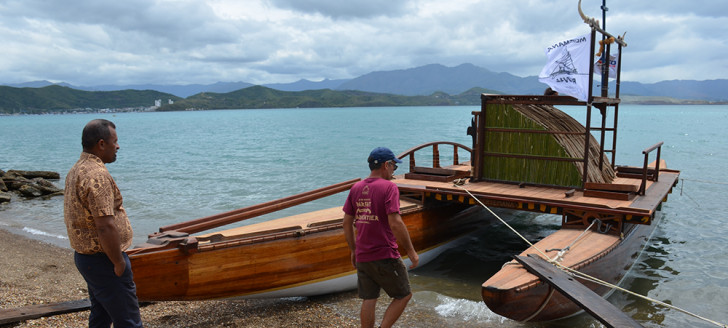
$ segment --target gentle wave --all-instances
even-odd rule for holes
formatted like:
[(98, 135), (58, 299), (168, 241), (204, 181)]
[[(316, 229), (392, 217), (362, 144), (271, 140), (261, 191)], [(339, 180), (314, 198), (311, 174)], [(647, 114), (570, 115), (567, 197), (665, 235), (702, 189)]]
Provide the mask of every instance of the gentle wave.
[(501, 322), (506, 319), (490, 311), (483, 303), (470, 300), (449, 297), (438, 293), (437, 300), (440, 304), (435, 307), (435, 311), (441, 316), (455, 318), (460, 318), (466, 321), (491, 322), (497, 321)]
[(54, 238), (67, 240), (68, 239), (66, 236), (53, 234), (49, 233), (39, 230), (27, 227), (23, 227), (25, 228), (21, 229), (25, 232), (35, 235), (50, 237)]

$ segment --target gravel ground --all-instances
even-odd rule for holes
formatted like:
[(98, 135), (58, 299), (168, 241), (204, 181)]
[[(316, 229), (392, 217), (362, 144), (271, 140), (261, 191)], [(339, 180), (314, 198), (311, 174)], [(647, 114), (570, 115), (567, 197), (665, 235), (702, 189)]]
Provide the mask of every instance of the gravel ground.
[[(357, 327), (360, 302), (354, 291), (316, 297), (225, 301), (206, 301), (162, 302), (142, 305), (141, 314), (145, 327)], [(0, 229), (0, 302), (0, 308), (7, 309), (29, 305), (76, 300), (87, 298), (86, 284), (74, 266), (72, 251), (10, 233)], [(441, 317), (427, 309), (414, 307), (408, 308), (397, 323), (398, 327), (446, 327), (454, 324), (450, 319)], [(9, 327), (87, 327), (88, 310), (74, 313), (36, 319), (4, 326)], [(383, 296), (378, 303), (377, 316), (379, 321), (390, 300)]]

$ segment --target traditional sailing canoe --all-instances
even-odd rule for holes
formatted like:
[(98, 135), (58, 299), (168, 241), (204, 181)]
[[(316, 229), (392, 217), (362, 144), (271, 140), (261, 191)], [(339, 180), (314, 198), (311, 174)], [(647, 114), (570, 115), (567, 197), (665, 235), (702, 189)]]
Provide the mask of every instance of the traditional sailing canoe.
[[(356, 289), (355, 270), (350, 261), (349, 252), (342, 229), (343, 211), (338, 207), (268, 221), (217, 232), (192, 236), (185, 232), (166, 231), (151, 235), (150, 244), (128, 251), (140, 301), (193, 300), (231, 298), (245, 298), (310, 296)], [(420, 255), (420, 264), (424, 264), (446, 249), (447, 244), (472, 231), (474, 225), (482, 223), (483, 216), (480, 210), (463, 204), (434, 204), (427, 206), (403, 199), (401, 205), (402, 217), (410, 233), (413, 244)], [(256, 211), (261, 207), (248, 208), (196, 221), (192, 225)], [(185, 226), (175, 226), (181, 230), (185, 230)]]
[[(479, 205), (562, 215), (562, 229), (543, 239), (521, 254), (533, 254), (538, 247), (550, 257), (562, 250), (561, 264), (610, 283), (618, 283), (625, 275), (654, 229), (659, 208), (679, 178), (679, 171), (668, 170), (660, 158), (661, 142), (644, 150), (644, 165), (640, 167), (615, 166), (617, 125), (620, 100), (618, 86), (613, 99), (608, 94), (608, 78), (603, 76), (601, 97), (592, 96), (593, 77), (590, 70), (588, 102), (566, 96), (496, 95), (483, 94), (481, 111), (473, 113), (472, 125), (466, 130), (473, 138), (473, 148), (450, 142), (433, 142), (413, 148), (397, 157), (409, 157), (409, 172), (395, 179), (401, 194), (402, 216), (423, 265), (456, 239), (473, 231), (475, 226), (489, 223)], [(354, 180), (319, 190), (214, 216), (161, 228), (159, 233), (152, 234), (147, 245), (129, 251), (140, 301), (216, 299), (220, 298), (306, 296), (353, 289), (356, 281), (342, 227), (343, 213), (339, 207), (206, 234), (197, 233), (350, 189)], [(563, 318), (581, 311), (576, 305), (515, 263), (509, 263), (482, 284), (482, 300), (496, 313), (518, 321), (539, 321)], [(557, 109), (556, 105), (585, 107), (585, 126)], [(416, 166), (414, 151), (432, 146), (432, 167)], [(441, 168), (439, 150), (440, 145), (453, 145), (453, 165)], [(610, 288), (584, 281), (586, 286), (601, 295), (608, 294)], [(464, 164), (459, 163), (458, 151), (461, 147), (471, 153), (471, 160)], [(601, 126), (592, 126), (592, 108), (601, 113)], [(611, 36), (592, 26), (590, 58), (594, 57), (595, 31)], [(612, 134), (612, 150), (604, 147), (607, 134)], [(612, 112), (613, 126), (607, 126), (608, 108)], [(656, 161), (648, 165), (648, 157), (656, 150)], [(618, 38), (620, 64), (624, 42)], [(616, 71), (617, 87), (620, 80), (621, 64)]]

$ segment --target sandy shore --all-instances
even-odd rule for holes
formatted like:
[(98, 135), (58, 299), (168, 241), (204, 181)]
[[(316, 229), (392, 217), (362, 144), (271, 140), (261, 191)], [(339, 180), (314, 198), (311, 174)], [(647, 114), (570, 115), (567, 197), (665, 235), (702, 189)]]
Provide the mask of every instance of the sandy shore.
[[(162, 302), (142, 306), (141, 313), (145, 327), (355, 327), (359, 325), (358, 315), (360, 303), (354, 291), (317, 297), (228, 301)], [(0, 229), (0, 308), (6, 309), (30, 305), (83, 299), (88, 297), (85, 283), (75, 267), (71, 250), (16, 235)], [(453, 324), (452, 319), (440, 317), (429, 309), (421, 309), (414, 306), (408, 308), (397, 323), (397, 327), (426, 327), (449, 326)], [(88, 311), (73, 313), (26, 321), (9, 327), (87, 327)], [(389, 302), (388, 298), (382, 297), (378, 303), (378, 321)]]
[[(229, 301), (164, 302), (150, 304), (142, 307), (141, 312), (145, 327), (352, 327), (358, 325), (358, 319), (347, 314), (337, 313), (325, 303), (357, 301), (352, 292), (316, 298), (274, 299)], [(13, 308), (28, 305), (75, 300), (87, 298), (86, 284), (74, 266), (72, 250), (58, 247), (0, 230), (0, 248), (2, 252), (0, 259), (0, 308)], [(88, 311), (26, 321), (15, 327), (80, 327), (87, 326)]]

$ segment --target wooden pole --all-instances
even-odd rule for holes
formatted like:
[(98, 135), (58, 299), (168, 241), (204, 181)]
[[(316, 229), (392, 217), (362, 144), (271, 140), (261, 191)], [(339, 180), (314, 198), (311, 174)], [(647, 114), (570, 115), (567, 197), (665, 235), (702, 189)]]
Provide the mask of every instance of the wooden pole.
[(207, 230), (280, 210), (314, 200), (335, 194), (349, 189), (361, 179), (357, 178), (329, 186), (272, 201), (206, 217), (185, 222), (162, 227), (159, 229), (160, 233), (168, 231), (175, 231), (189, 233), (194, 233)]

